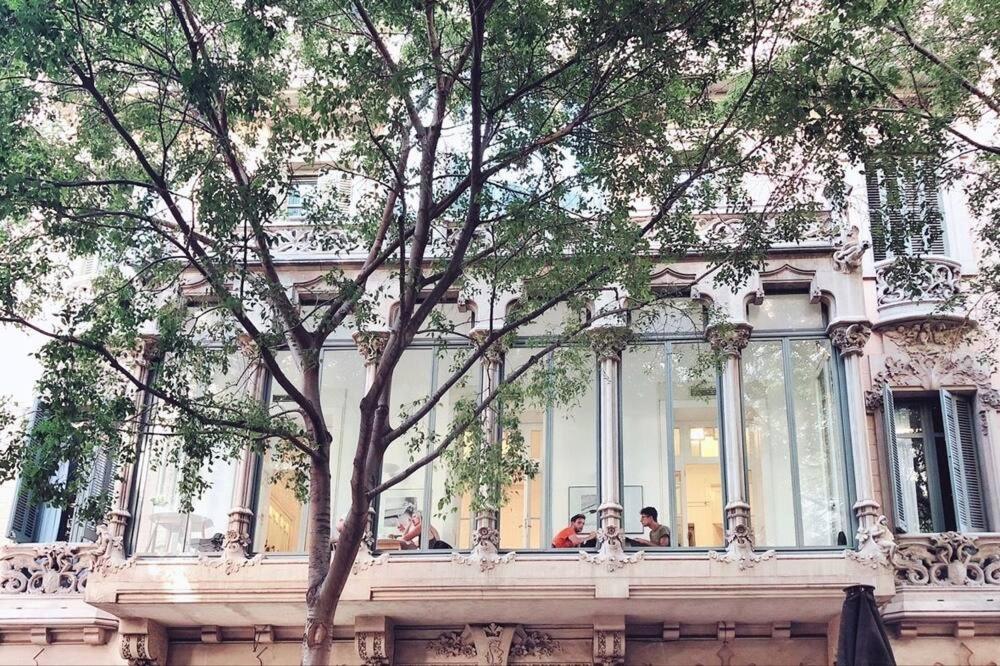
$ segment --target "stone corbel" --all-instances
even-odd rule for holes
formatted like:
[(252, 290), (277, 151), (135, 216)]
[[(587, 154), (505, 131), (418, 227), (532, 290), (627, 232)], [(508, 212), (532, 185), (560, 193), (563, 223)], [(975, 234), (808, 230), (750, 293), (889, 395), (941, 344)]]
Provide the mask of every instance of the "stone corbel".
[(640, 561), (644, 558), (645, 552), (639, 551), (633, 554), (629, 554), (624, 550), (623, 537), (621, 526), (623, 507), (616, 503), (609, 502), (601, 505), (598, 510), (601, 517), (601, 526), (597, 532), (597, 538), (601, 545), (597, 553), (579, 552), (579, 560), (600, 566), (605, 566), (610, 573)]
[(355, 620), (355, 645), (358, 657), (364, 666), (391, 666), (393, 662), (394, 638), (392, 621), (384, 616), (358, 616)]
[(157, 623), (149, 620), (141, 619), (123, 619), (119, 622), (120, 648), (120, 657), (131, 666), (166, 666), (169, 645), (165, 629)]
[(593, 650), (594, 665), (602, 666), (623, 666), (625, 662), (626, 641), (624, 616), (617, 617), (604, 617), (596, 619), (594, 623)]
[(222, 555), (217, 557), (211, 557), (204, 555), (199, 555), (199, 562), (206, 566), (223, 569), (226, 575), (231, 575), (248, 566), (255, 566), (261, 562), (264, 557), (262, 553), (251, 557), (247, 556), (250, 546), (249, 528), (253, 517), (253, 512), (245, 508), (235, 508), (229, 512), (229, 523), (222, 545)]
[(760, 562), (774, 558), (777, 553), (773, 550), (757, 553), (754, 548), (753, 535), (750, 525), (750, 505), (744, 502), (732, 502), (725, 507), (727, 523), (727, 547), (724, 552), (710, 551), (709, 558), (720, 562), (737, 564), (740, 570), (751, 568)]
[(493, 570), (498, 565), (513, 562), (516, 557), (516, 552), (511, 552), (501, 555), (499, 551), (499, 531), (493, 526), (495, 522), (494, 518), (481, 519), (477, 518), (478, 527), (474, 536), (473, 547), (468, 555), (457, 553), (453, 554), (452, 561), (467, 566), (478, 565), (481, 572)]

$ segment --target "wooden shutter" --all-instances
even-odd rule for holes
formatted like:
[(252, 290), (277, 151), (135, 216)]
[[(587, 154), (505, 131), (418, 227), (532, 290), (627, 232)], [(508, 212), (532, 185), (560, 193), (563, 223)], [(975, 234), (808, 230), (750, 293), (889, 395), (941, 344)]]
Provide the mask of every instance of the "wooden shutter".
[(941, 401), (947, 447), (949, 473), (952, 485), (954, 509), (959, 532), (983, 531), (987, 529), (985, 508), (981, 485), (974, 425), (972, 402), (968, 397), (955, 395), (947, 391), (941, 390)]
[(896, 438), (894, 415), (894, 402), (892, 392), (888, 387), (883, 387), (883, 426), (890, 470), (895, 527), (897, 532), (905, 532), (909, 530), (906, 518), (904, 495), (906, 491), (902, 485), (906, 476), (901, 467), (901, 459)]
[[(43, 506), (35, 501), (29, 489), (25, 487), (19, 478), (15, 494), (15, 498), (8, 531), (8, 537), (16, 543), (31, 543), (37, 541), (37, 533), (41, 517)], [(45, 419), (45, 409), (40, 402), (36, 401), (30, 420), (28, 431), (33, 431), (37, 424)]]
[[(114, 478), (113, 469), (110, 458), (104, 449), (99, 449), (96, 453), (88, 481), (86, 486), (81, 489), (76, 501), (77, 507), (81, 507), (91, 498), (111, 492)], [(93, 521), (83, 521), (78, 515), (74, 515), (73, 522), (70, 531), (69, 540), (74, 542), (85, 541), (96, 541), (97, 536), (96, 525)]]
[[(875, 261), (900, 253), (944, 255), (945, 251), (942, 217), (938, 203), (937, 177), (931, 165), (919, 158), (900, 158), (885, 156), (868, 161), (865, 168), (870, 223)], [(903, 233), (907, 234), (906, 239), (898, 236)]]

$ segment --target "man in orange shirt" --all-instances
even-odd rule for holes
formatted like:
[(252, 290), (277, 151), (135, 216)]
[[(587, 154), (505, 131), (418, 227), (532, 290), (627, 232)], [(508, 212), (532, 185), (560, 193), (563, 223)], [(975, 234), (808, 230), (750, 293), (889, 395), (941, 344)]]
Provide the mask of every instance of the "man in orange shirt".
[(588, 534), (582, 534), (586, 521), (586, 517), (582, 514), (576, 514), (571, 518), (568, 526), (557, 533), (553, 539), (551, 544), (553, 548), (571, 548), (579, 546), (596, 537), (596, 532), (591, 532)]

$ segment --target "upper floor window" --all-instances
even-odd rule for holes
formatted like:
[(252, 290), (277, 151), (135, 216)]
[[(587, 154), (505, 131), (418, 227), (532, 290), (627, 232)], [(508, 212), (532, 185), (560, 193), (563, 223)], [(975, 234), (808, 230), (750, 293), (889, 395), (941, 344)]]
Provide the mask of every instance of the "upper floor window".
[(286, 217), (292, 221), (300, 221), (307, 217), (309, 205), (316, 196), (318, 191), (318, 178), (314, 176), (297, 176), (292, 179), (286, 199)]
[(897, 531), (904, 532), (983, 531), (987, 529), (986, 513), (981, 481), (971, 396), (942, 391), (938, 395), (922, 396), (895, 395), (887, 389), (884, 394), (884, 417)]
[(870, 222), (874, 257), (876, 261), (895, 256), (946, 253), (936, 174), (926, 159), (885, 156), (868, 162), (865, 168)]

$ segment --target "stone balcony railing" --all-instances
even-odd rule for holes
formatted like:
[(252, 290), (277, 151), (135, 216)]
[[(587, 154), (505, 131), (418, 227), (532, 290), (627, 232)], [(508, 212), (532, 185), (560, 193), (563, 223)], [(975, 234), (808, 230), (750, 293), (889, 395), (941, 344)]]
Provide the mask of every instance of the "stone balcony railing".
[(49, 543), (45, 544), (22, 544), (7, 546), (0, 550), (0, 594), (27, 594), (31, 595), (82, 594), (85, 590), (88, 577), (96, 561), (103, 553), (103, 545), (91, 543)]
[(1000, 587), (1000, 533), (965, 534), (954, 532), (935, 534), (907, 535), (897, 536), (897, 547), (892, 559), (898, 586), (967, 586), (971, 587), (992, 586)]
[(891, 258), (877, 262), (875, 266), (876, 278), (876, 303), (879, 316), (877, 324), (883, 326), (894, 323), (931, 317), (947, 318), (949, 313), (941, 311), (941, 305), (958, 293), (962, 276), (960, 263), (948, 257), (927, 255), (923, 257), (923, 262), (916, 275), (904, 281), (892, 278), (892, 268), (897, 259)]

